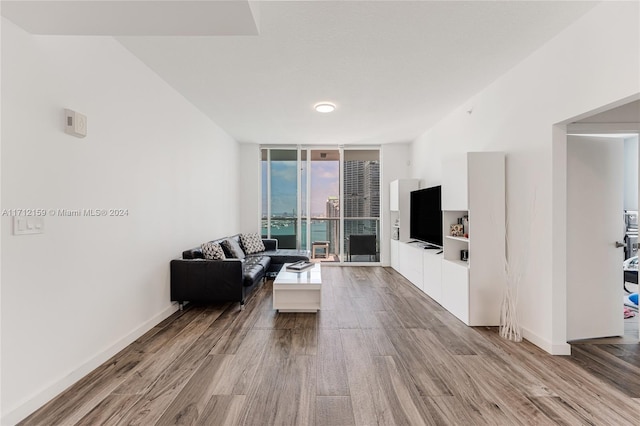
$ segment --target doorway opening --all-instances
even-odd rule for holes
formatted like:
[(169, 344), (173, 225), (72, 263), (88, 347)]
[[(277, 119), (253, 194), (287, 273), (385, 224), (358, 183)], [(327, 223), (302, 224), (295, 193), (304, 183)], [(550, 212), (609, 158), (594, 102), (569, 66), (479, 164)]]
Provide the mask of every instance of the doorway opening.
[(640, 335), (640, 318), (637, 305), (638, 277), (637, 265), (638, 201), (638, 167), (639, 159), (638, 142), (640, 101), (634, 101), (570, 123), (566, 129), (566, 341), (571, 344), (582, 343), (638, 344)]

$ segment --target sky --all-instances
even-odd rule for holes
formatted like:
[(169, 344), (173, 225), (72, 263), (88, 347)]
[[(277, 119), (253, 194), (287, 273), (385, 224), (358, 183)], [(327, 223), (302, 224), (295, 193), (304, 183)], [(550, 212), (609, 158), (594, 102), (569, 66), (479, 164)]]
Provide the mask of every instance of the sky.
[[(291, 214), (295, 211), (297, 190), (296, 161), (271, 161), (271, 174), (272, 214), (280, 214), (285, 212)], [(339, 161), (313, 161), (311, 165), (311, 210), (312, 216), (324, 216), (326, 211), (326, 202), (329, 196), (339, 196)], [(263, 211), (266, 211), (266, 185), (264, 185), (262, 195)], [(266, 163), (263, 162), (262, 176), (264, 182), (266, 178)]]

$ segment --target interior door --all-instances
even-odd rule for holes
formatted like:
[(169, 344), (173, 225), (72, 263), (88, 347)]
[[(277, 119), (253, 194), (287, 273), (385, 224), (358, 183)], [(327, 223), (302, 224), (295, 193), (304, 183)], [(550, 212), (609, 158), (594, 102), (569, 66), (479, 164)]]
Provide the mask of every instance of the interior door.
[(613, 138), (578, 136), (568, 136), (567, 155), (567, 317), (567, 337), (569, 341), (581, 339), (624, 335), (623, 308), (623, 271), (624, 249), (616, 246), (616, 242), (622, 242), (624, 235), (623, 202), (624, 156), (623, 138)]

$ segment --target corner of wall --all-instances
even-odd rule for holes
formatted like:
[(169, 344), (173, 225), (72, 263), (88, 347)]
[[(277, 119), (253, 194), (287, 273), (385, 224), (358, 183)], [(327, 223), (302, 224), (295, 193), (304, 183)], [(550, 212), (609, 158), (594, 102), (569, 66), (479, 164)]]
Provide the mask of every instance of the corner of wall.
[(528, 329), (524, 328), (522, 330), (524, 339), (525, 339), (545, 351), (552, 355), (571, 355), (571, 346), (567, 343), (563, 343), (555, 344), (537, 335)]

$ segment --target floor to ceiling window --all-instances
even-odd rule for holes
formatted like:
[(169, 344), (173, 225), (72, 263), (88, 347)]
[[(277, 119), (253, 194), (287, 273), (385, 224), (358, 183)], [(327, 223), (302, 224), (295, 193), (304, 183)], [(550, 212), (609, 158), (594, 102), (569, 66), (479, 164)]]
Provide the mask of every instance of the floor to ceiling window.
[(299, 248), (311, 250), (314, 261), (335, 262), (379, 262), (380, 198), (380, 162), (378, 149), (303, 147), (262, 147), (262, 236), (278, 239), (280, 248)]
[[(311, 149), (310, 154), (310, 179), (309, 198), (311, 218), (310, 246), (305, 246), (317, 252), (312, 253), (313, 257), (325, 261), (339, 261), (340, 221), (340, 205), (339, 201), (340, 187), (340, 151), (336, 149)], [(321, 244), (327, 242), (327, 247)]]
[(298, 222), (298, 203), (299, 195), (298, 170), (298, 151), (294, 149), (271, 149), (262, 151), (262, 161), (261, 161), (263, 181), (262, 200), (262, 232), (263, 236), (278, 239), (278, 247), (293, 249), (297, 248)]
[(343, 175), (344, 189), (343, 193), (344, 219), (343, 225), (344, 233), (344, 246), (345, 260), (349, 262), (379, 262), (380, 212), (380, 163), (378, 150), (367, 150), (345, 149), (343, 157)]

